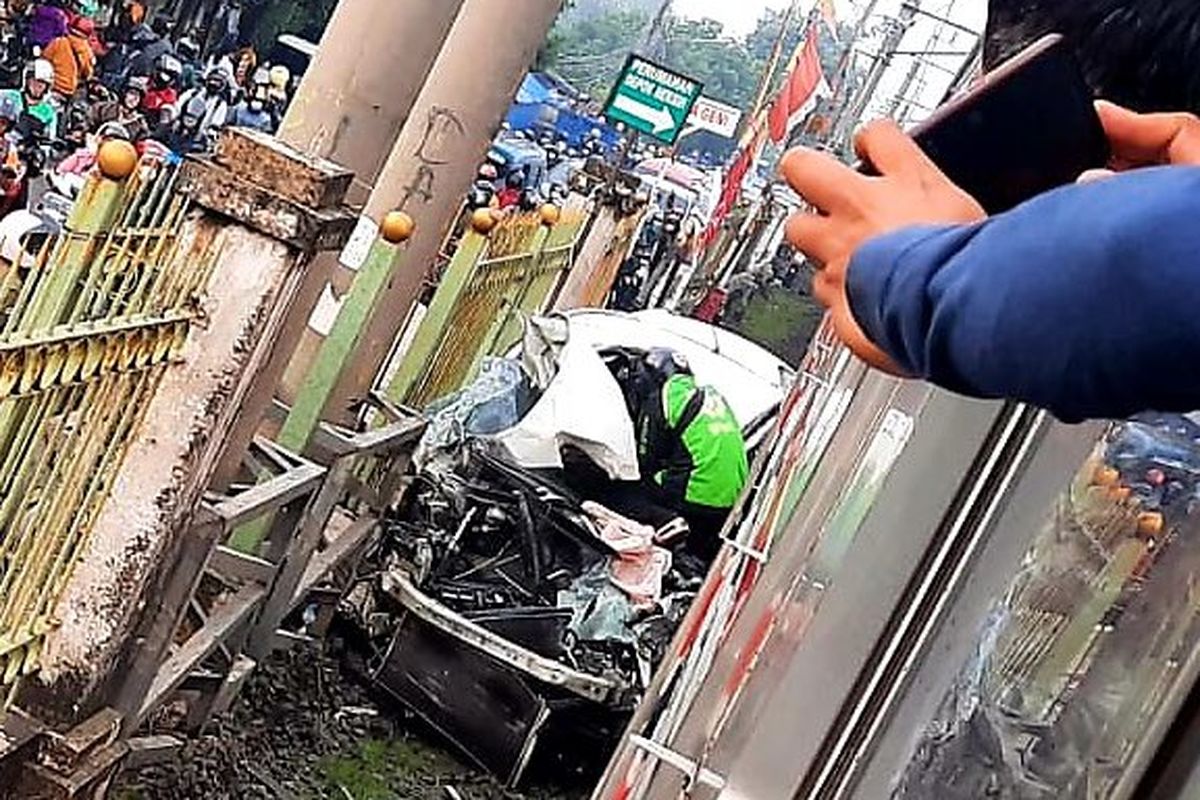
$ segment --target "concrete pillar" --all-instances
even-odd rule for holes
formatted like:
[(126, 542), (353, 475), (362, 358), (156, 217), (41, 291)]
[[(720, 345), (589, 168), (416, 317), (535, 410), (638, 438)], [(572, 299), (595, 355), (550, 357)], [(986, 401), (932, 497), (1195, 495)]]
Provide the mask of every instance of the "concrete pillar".
[(283, 142), (308, 154), (330, 160), (355, 173), (357, 179), (346, 199), (352, 206), (365, 201), (461, 6), (462, 0), (341, 0), (325, 31), (318, 52), (305, 76), (277, 135)]
[(153, 643), (147, 640), (147, 627), (164, 613), (162, 603), (174, 581), (195, 582), (216, 543), (214, 526), (190, 527), (236, 424), (245, 417), (261, 372), (272, 352), (313, 252), (342, 247), (352, 229), (355, 216), (339, 204), (349, 176), (283, 147), (269, 137), (230, 130), (221, 145), (223, 152), (240, 152), (231, 169), (212, 162), (187, 162), (175, 187), (192, 199), (200, 211), (188, 215), (179, 228), (176, 250), (162, 273), (169, 276), (210, 270), (198, 296), (201, 310), (186, 342), (149, 397), (127, 439), (132, 443), (114, 474), (108, 497), (91, 521), (91, 535), (78, 556), (79, 562), (53, 613), (61, 623), (47, 638), (40, 672), (23, 686), (18, 703), (41, 720), (69, 726), (95, 710), (116, 687), (139, 681), (144, 688), (153, 675), (129, 675), (124, 667), (141, 648), (154, 646), (165, 653), (174, 627)]
[(517, 90), (561, 8), (563, 0), (466, 0), (382, 171), (364, 212), (365, 228), (376, 227), (388, 211), (399, 208), (414, 217), (416, 232), (393, 267), (391, 279), (378, 297), (355, 354), (341, 376), (326, 408), (326, 418), (341, 419), (354, 400), (365, 396), (398, 335), (445, 238), (493, 138)]
[[(346, 202), (356, 206), (365, 202), (460, 8), (463, 0), (341, 0), (322, 37), (320, 48), (300, 86), (277, 135), (282, 142), (313, 157), (327, 159), (355, 173)], [(281, 333), (276, 351), (262, 372), (258, 401), (231, 438), (231, 447), (216, 475), (215, 488), (226, 487), (237, 471), (246, 446), (258, 430), (264, 413), (279, 388), (280, 399), (290, 403), (315, 359), (322, 337), (307, 327), (312, 313), (327, 285), (337, 297), (348, 293), (354, 273), (338, 267), (338, 253), (326, 253), (317, 255)]]

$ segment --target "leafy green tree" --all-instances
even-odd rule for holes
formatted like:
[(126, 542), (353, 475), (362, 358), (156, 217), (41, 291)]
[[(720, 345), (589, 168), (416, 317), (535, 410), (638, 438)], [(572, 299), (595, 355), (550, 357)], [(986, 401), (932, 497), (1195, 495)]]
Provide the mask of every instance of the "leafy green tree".
[(746, 107), (752, 102), (762, 69), (744, 43), (725, 35), (722, 23), (708, 19), (694, 20), (672, 19), (666, 37), (666, 62), (672, 67), (705, 83), (705, 95), (738, 107)]
[(639, 11), (623, 11), (614, 13), (581, 18), (574, 22), (561, 23), (553, 29), (542, 51), (539, 65), (554, 72), (577, 88), (596, 98), (605, 97), (616, 79), (627, 55), (642, 38), (650, 21), (650, 15)]

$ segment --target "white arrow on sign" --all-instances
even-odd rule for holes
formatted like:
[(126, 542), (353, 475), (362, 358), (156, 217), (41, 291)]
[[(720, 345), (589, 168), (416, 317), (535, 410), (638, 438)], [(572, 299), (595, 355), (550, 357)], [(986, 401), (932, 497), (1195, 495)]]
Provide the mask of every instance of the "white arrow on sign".
[(660, 134), (670, 130), (676, 126), (677, 122), (667, 109), (660, 107), (656, 108), (643, 103), (632, 97), (622, 94), (618, 94), (613, 103), (614, 108), (625, 113), (643, 120), (652, 125), (654, 134)]

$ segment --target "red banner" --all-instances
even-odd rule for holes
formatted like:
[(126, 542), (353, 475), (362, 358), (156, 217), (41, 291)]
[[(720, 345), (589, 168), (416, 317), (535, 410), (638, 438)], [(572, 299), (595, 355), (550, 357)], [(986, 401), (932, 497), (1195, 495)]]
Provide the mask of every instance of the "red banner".
[(782, 143), (793, 128), (800, 124), (817, 90), (825, 81), (820, 60), (818, 26), (811, 24), (804, 44), (795, 61), (793, 67), (770, 112), (770, 135), (773, 142)]

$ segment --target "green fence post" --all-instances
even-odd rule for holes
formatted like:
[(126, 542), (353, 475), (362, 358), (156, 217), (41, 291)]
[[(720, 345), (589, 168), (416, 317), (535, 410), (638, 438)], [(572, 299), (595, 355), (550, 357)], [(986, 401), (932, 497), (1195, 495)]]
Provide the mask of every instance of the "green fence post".
[[(328, 336), (323, 341), (315, 361), (306, 376), (295, 401), (277, 438), (278, 443), (296, 453), (304, 453), (312, 435), (320, 423), (333, 390), (348, 360), (354, 353), (377, 302), (393, 273), (404, 262), (400, 257), (401, 247), (411, 234), (411, 224), (407, 226), (406, 235), (393, 242), (382, 236), (374, 242), (343, 303)], [(390, 227), (386, 220), (381, 227), (386, 230)]]
[(66, 321), (64, 317), (70, 309), (81, 285), (81, 279), (95, 255), (101, 240), (99, 235), (111, 230), (117, 222), (124, 205), (129, 182), (113, 180), (97, 172), (89, 177), (65, 225), (66, 230), (56, 245), (62, 252), (51, 257), (54, 268), (40, 287), (26, 325), (22, 326), (26, 331), (48, 329)]
[[(354, 353), (379, 298), (395, 270), (402, 267), (401, 247), (412, 236), (412, 219), (402, 212), (391, 212), (380, 226), (381, 234), (372, 245), (339, 311), (329, 334), (324, 340), (275, 441), (290, 451), (300, 454), (305, 452), (312, 436), (321, 422), (333, 390), (345, 366)], [(257, 554), (270, 531), (274, 516), (248, 522), (237, 529), (230, 538), (230, 546), (240, 552)]]

